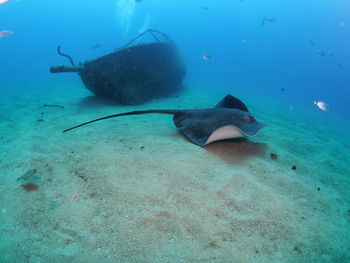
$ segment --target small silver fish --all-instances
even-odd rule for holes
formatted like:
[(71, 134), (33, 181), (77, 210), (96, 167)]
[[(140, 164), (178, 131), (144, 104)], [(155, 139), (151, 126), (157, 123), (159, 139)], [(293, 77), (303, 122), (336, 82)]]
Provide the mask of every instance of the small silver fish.
[(262, 26), (264, 26), (265, 22), (265, 21), (270, 22), (276, 22), (277, 21), (276, 18), (272, 17), (267, 17), (269, 18), (263, 17), (262, 22)]
[(100, 48), (102, 46), (99, 44), (97, 44), (93, 46), (90, 48), (93, 50)]
[(7, 36), (11, 34), (14, 34), (14, 32), (10, 31), (0, 31), (0, 38)]
[(265, 18), (266, 21), (271, 22), (276, 22), (276, 19), (273, 17), (269, 17), (271, 18)]
[(210, 61), (213, 60), (213, 56), (208, 54), (206, 54), (202, 56), (202, 59), (206, 61)]
[(317, 52), (319, 56), (325, 56), (325, 55), (324, 51), (319, 50), (318, 52)]
[(324, 111), (330, 111), (330, 109), (329, 105), (323, 102), (319, 101), (318, 102), (316, 101), (313, 103), (318, 106), (318, 108)]

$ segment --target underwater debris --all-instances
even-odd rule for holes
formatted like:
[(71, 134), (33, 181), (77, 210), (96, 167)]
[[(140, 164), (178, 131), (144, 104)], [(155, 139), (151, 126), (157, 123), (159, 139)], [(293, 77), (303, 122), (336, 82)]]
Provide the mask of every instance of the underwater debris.
[(320, 191), (320, 187), (317, 187), (317, 191)]
[(270, 153), (270, 156), (272, 160), (277, 160), (278, 156), (278, 155), (274, 153)]
[(202, 59), (206, 61), (210, 61), (213, 60), (213, 56), (208, 54), (206, 54), (202, 56)]
[(219, 247), (215, 240), (211, 241), (208, 245), (207, 243), (204, 247), (204, 249), (215, 248)]
[(83, 179), (84, 182), (88, 181), (87, 180), (87, 178), (83, 175), (79, 175), (78, 177), (82, 179)]
[(203, 10), (209, 10), (209, 8), (204, 6), (200, 8)]
[(58, 105), (47, 104), (43, 104), (43, 107), (57, 107), (63, 109), (64, 109), (64, 106)]
[(92, 198), (96, 197), (98, 194), (95, 192), (91, 193), (89, 196)]
[(269, 18), (263, 17), (262, 22), (262, 27), (263, 25), (264, 27), (265, 21), (272, 23), (278, 21), (273, 17), (267, 17)]
[(59, 231), (64, 234), (70, 237), (70, 238), (74, 238), (79, 234), (74, 230), (63, 227), (59, 227), (58, 230)]
[(8, 31), (4, 30), (6, 31), (0, 31), (0, 38), (7, 36), (11, 34), (15, 34), (14, 33), (13, 31)]
[(296, 170), (296, 166), (294, 166), (296, 165), (292, 166), (291, 170), (292, 168), (292, 170)]
[(28, 192), (33, 191), (34, 191), (38, 190), (39, 186), (37, 184), (31, 183), (25, 183), (21, 185), (22, 188)]
[(336, 62), (336, 63), (338, 67), (338, 68), (342, 69), (342, 64), (340, 62)]
[(79, 194), (78, 190), (73, 196), (71, 200), (73, 202), (78, 198)]
[(285, 92), (285, 88), (281, 88), (282, 93), (284, 90)]
[(300, 247), (299, 249), (296, 245), (293, 249), (293, 251), (295, 251), (301, 254), (302, 254), (302, 251), (300, 249)]
[(43, 119), (38, 119), (35, 121), (39, 122), (43, 122), (45, 120)]
[(75, 64), (72, 58), (67, 54), (62, 53), (61, 50), (61, 46), (58, 46), (57, 51), (58, 54), (62, 56), (67, 57), (70, 61), (70, 62), (74, 67)]

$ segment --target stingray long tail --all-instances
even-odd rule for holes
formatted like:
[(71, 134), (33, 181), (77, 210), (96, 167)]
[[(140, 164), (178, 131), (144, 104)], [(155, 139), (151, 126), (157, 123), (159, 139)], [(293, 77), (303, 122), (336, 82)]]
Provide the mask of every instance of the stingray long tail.
[(93, 120), (83, 123), (65, 130), (62, 132), (66, 132), (79, 127), (95, 122), (111, 118), (125, 116), (131, 115), (150, 114), (173, 114), (185, 112), (182, 110), (146, 110), (144, 111), (136, 111), (128, 112), (117, 114), (112, 115), (103, 117)]

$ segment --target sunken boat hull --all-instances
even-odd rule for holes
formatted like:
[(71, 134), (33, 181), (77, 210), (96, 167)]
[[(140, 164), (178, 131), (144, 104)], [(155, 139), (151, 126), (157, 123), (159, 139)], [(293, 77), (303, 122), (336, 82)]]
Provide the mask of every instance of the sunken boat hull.
[(126, 105), (141, 104), (155, 98), (166, 97), (178, 92), (182, 89), (182, 82), (186, 72), (186, 66), (176, 46), (172, 42), (158, 41), (153, 43), (142, 44), (126, 47), (104, 56), (78, 65), (74, 65), (73, 60), (67, 55), (61, 54), (58, 48), (59, 54), (69, 57), (73, 65), (71, 66), (61, 66), (51, 67), (50, 73), (73, 72), (77, 72), (80, 76), (86, 88), (97, 96), (107, 98)]
[(87, 89), (94, 93), (95, 95), (111, 99), (123, 104), (140, 104), (155, 98), (159, 98), (168, 96), (180, 90), (182, 86), (182, 81), (186, 72), (185, 66), (179, 52), (173, 44), (160, 42), (135, 46), (121, 50), (98, 59), (85, 63), (83, 68), (79, 73), (80, 76)]

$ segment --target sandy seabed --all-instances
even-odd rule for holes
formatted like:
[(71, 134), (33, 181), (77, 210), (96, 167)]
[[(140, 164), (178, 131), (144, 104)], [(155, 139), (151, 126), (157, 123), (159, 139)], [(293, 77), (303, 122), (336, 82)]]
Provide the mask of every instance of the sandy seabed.
[[(329, 127), (326, 121), (316, 120), (300, 112), (291, 112), (287, 109), (272, 110), (268, 105), (254, 103), (247, 97), (242, 99), (258, 120), (269, 125), (258, 136), (243, 142), (217, 142), (202, 148), (191, 143), (176, 130), (171, 116), (163, 115), (130, 116), (104, 121), (63, 134), (62, 130), (83, 122), (103, 116), (133, 110), (171, 108), (206, 108), (215, 105), (224, 94), (213, 95), (192, 90), (176, 97), (154, 101), (138, 106), (122, 106), (98, 100), (82, 88), (82, 84), (67, 87), (61, 83), (51, 87), (8, 91), (0, 99), (1, 158), (0, 163), (0, 262), (238, 262), (350, 262), (350, 143), (344, 132), (337, 134), (336, 123)], [(38, 189), (28, 192), (20, 185), (24, 182), (19, 178), (34, 169)], [(43, 104), (59, 104), (65, 108), (43, 107)], [(277, 154), (277, 159), (272, 159), (270, 153)]]

